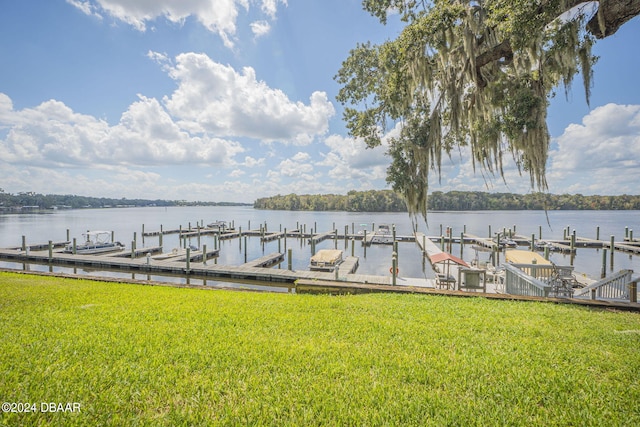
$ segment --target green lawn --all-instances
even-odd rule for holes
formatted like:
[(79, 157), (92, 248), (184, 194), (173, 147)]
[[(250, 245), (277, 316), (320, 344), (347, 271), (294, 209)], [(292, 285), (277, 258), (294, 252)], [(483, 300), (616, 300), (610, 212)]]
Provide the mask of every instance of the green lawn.
[[(0, 413), (0, 425), (337, 425), (457, 425), (461, 426), (512, 425), (640, 425), (640, 314), (543, 303), (498, 301), (440, 296), (376, 294), (341, 297), (181, 289), (0, 273), (0, 401), (37, 403), (36, 413)], [(80, 413), (41, 412), (41, 402), (81, 403)]]

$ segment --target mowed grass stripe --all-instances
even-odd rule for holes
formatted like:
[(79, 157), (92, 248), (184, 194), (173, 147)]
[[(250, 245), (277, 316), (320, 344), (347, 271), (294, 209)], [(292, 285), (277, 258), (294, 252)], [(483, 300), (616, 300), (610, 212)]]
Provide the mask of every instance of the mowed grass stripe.
[(0, 414), (1, 425), (487, 425), (637, 425), (640, 421), (640, 314), (608, 311), (563, 305), (435, 296), (380, 294), (349, 296), (323, 296), (178, 289), (0, 273), (0, 400), (8, 402), (80, 402), (81, 413)]

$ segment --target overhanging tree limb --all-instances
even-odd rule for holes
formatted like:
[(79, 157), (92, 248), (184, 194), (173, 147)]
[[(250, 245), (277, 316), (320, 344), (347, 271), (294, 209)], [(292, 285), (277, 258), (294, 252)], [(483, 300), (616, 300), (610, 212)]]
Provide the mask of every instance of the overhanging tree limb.
[[(581, 2), (574, 0), (436, 0), (429, 2), (398, 0), (364, 0), (363, 7), (383, 22), (392, 7), (407, 24), (397, 39), (378, 46), (362, 45), (353, 50), (335, 78), (342, 86), (336, 99), (345, 105), (345, 120), (352, 136), (364, 138), (369, 146), (378, 145), (389, 124), (402, 123), (401, 135), (390, 141), (391, 164), (387, 179), (394, 189), (403, 195), (411, 212), (426, 215), (429, 171), (440, 172), (443, 155), (450, 155), (453, 149), (469, 148), (474, 167), (503, 176), (502, 162), (505, 154), (510, 154), (520, 170), (530, 175), (532, 186), (540, 190), (546, 190), (545, 170), (549, 143), (546, 116), (549, 100), (559, 85), (569, 88), (576, 73), (582, 73), (588, 102), (591, 83), (591, 67), (596, 59), (591, 54), (591, 47), (597, 37), (610, 35), (631, 17), (640, 13), (640, 0), (602, 1), (597, 16), (586, 16)], [(562, 21), (557, 17), (575, 7), (578, 11)]]

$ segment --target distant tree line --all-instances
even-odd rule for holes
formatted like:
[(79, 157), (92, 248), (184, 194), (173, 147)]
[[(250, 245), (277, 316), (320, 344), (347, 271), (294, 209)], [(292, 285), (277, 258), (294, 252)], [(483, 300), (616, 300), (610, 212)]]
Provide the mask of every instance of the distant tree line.
[[(444, 192), (437, 191), (430, 194), (428, 200), (429, 211), (517, 210), (640, 210), (640, 195), (600, 196), (568, 195), (570, 194), (557, 195), (542, 193), (518, 194), (456, 191)], [(320, 195), (278, 195), (255, 200), (254, 209), (280, 210), (339, 211), (364, 212), (407, 212), (406, 206), (401, 197), (391, 190), (350, 191), (345, 195), (328, 194)]]
[(156, 200), (117, 198), (101, 198), (71, 195), (55, 195), (49, 194), (45, 195), (32, 192), (22, 192), (15, 194), (8, 193), (0, 188), (0, 210), (49, 209), (69, 209), (92, 208), (138, 207), (157, 206), (200, 206), (251, 205), (245, 203), (219, 202), (188, 202), (184, 200), (171, 201), (158, 199)]

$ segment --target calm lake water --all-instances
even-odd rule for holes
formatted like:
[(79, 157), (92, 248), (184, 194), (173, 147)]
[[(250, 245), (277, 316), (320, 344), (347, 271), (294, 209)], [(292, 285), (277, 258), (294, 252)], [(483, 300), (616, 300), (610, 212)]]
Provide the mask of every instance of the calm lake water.
[[(0, 214), (0, 247), (19, 247), (23, 234), (29, 243), (41, 243), (66, 240), (68, 229), (71, 238), (82, 239), (82, 234), (88, 230), (106, 230), (115, 232), (115, 238), (129, 248), (136, 232), (138, 247), (158, 246), (158, 237), (142, 237), (142, 226), (147, 232), (159, 230), (161, 225), (165, 230), (222, 220), (244, 229), (258, 229), (265, 223), (268, 231), (293, 230), (298, 224), (309, 232), (313, 228), (322, 233), (337, 228), (341, 235), (347, 225), (350, 233), (365, 228), (369, 230), (381, 223), (395, 224), (398, 235), (411, 235), (413, 227), (412, 219), (405, 213), (370, 213), (271, 211), (235, 207), (166, 207), (70, 210), (53, 211), (43, 214)], [(635, 231), (635, 237), (640, 239), (640, 211), (490, 211), (471, 212), (433, 212), (428, 215), (428, 225), (420, 218), (416, 223), (418, 230), (430, 236), (437, 236), (448, 227), (452, 228), (454, 237), (459, 237), (463, 230), (481, 237), (489, 237), (489, 226), (492, 232), (515, 227), (518, 234), (528, 237), (542, 233), (542, 239), (562, 239), (564, 229), (576, 230), (577, 236), (595, 239), (598, 226), (601, 239), (608, 241), (612, 234), (618, 242), (623, 240), (626, 228)], [(359, 273), (388, 275), (391, 263), (392, 247), (388, 245), (373, 245), (365, 250), (357, 240), (353, 249), (355, 255), (360, 257)], [(415, 243), (399, 242), (398, 251), (400, 276), (434, 278), (429, 262), (425, 262)], [(599, 278), (602, 261), (602, 250), (579, 248), (573, 260), (575, 270), (595, 278)], [(245, 257), (244, 239), (221, 240), (218, 264), (242, 264)], [(287, 248), (293, 249), (293, 270), (307, 269), (312, 249), (305, 239), (287, 238)], [(259, 237), (248, 237), (246, 250), (248, 261), (279, 250), (284, 253), (284, 242), (274, 241), (262, 244)], [(607, 270), (633, 269), (636, 274), (640, 273), (640, 256), (616, 252), (612, 269), (607, 254)], [(326, 240), (317, 245), (316, 249), (342, 249), (346, 255), (351, 255), (351, 242)], [(481, 261), (488, 259), (488, 253), (476, 252), (469, 244), (463, 247), (463, 258), (469, 262), (477, 255)], [(177, 234), (163, 236), (164, 252), (179, 246)], [(214, 249), (213, 236), (202, 236), (199, 243), (195, 236), (189, 243), (198, 246), (206, 244), (208, 249)], [(560, 265), (571, 265), (571, 256), (553, 253), (550, 260)], [(454, 244), (452, 250), (453, 255), (460, 256), (460, 245)], [(32, 270), (47, 270), (48, 266), (31, 266)], [(287, 268), (286, 262), (273, 268)], [(17, 268), (13, 265), (0, 263), (0, 266)], [(57, 267), (53, 271), (69, 271)]]

